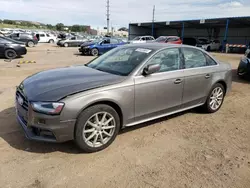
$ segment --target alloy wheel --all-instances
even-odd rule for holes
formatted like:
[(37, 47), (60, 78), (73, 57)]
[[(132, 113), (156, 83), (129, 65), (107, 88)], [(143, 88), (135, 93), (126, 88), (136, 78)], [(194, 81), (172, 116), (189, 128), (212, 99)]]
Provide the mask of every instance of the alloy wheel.
[(214, 110), (218, 110), (216, 109), (220, 108), (221, 105), (223, 101), (224, 93), (221, 87), (217, 87), (215, 88), (214, 88), (210, 96), (209, 104), (211, 109)]
[(93, 147), (99, 147), (106, 144), (112, 137), (114, 134), (116, 126), (115, 118), (109, 113), (107, 112), (98, 112), (91, 116), (86, 122), (84, 126), (82, 134), (83, 138), (83, 139), (88, 146)]

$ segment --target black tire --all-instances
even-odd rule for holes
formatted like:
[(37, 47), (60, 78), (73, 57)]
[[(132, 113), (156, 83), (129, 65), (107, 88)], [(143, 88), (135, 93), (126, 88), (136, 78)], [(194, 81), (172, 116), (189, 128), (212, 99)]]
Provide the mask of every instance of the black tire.
[(35, 45), (33, 41), (28, 41), (26, 45), (28, 47), (34, 47), (34, 45)]
[[(205, 103), (202, 107), (203, 111), (207, 113), (214, 113), (220, 109), (223, 103), (225, 95), (225, 89), (223, 85), (219, 83), (216, 83), (212, 88), (210, 92), (209, 93), (209, 94)], [(212, 92), (217, 88), (221, 88), (221, 89), (223, 92), (222, 100), (221, 103), (218, 108), (214, 109), (213, 110), (210, 104), (210, 99), (211, 101)]]
[(7, 51), (6, 49), (4, 53), (5, 57), (5, 58), (10, 59), (15, 59), (17, 56), (17, 54), (15, 50), (11, 49), (7, 49)]
[(53, 38), (52, 40), (51, 38), (49, 41), (50, 44), (53, 44), (54, 42)]
[[(78, 117), (75, 129), (75, 139), (74, 139), (79, 148), (83, 151), (89, 153), (96, 152), (102, 150), (106, 148), (113, 142), (117, 135), (120, 129), (120, 119), (118, 114), (111, 106), (103, 104), (99, 104), (99, 105), (92, 106), (84, 110)], [(83, 131), (86, 125), (88, 120), (94, 115), (97, 113), (101, 113), (102, 112), (106, 112), (111, 115), (112, 115), (115, 123), (115, 127), (113, 131), (113, 134), (106, 143), (98, 147), (92, 147), (87, 143), (86, 142), (83, 136)]]
[(208, 46), (207, 49), (208, 52), (212, 51), (211, 50), (210, 46)]
[(97, 48), (93, 48), (92, 50), (91, 48), (91, 55), (94, 56), (98, 56), (99, 54), (99, 50)]

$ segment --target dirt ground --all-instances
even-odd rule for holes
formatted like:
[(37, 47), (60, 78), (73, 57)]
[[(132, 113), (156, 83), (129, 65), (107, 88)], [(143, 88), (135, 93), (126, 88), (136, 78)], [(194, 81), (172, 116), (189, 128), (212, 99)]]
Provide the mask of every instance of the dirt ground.
[[(39, 143), (27, 140), (15, 118), (14, 102), (15, 88), (25, 77), (42, 70), (76, 64), (87, 63), (93, 57), (86, 57), (78, 55), (77, 48), (58, 48), (52, 45), (44, 44), (28, 50), (28, 54), (22, 58), (8, 63), (0, 58), (0, 188), (17, 188), (28, 187), (45, 188), (80, 187), (84, 188), (103, 187), (114, 188), (118, 187), (187, 188), (250, 188), (250, 83), (238, 79), (234, 71), (232, 92), (226, 97), (221, 109), (216, 114), (203, 114), (193, 110), (126, 129), (120, 133), (112, 145), (103, 151), (91, 154), (81, 153), (72, 141), (62, 144)], [(236, 68), (242, 55), (213, 54), (219, 59), (231, 63), (233, 68)], [(35, 60), (37, 64), (26, 64), (16, 67), (18, 60)]]

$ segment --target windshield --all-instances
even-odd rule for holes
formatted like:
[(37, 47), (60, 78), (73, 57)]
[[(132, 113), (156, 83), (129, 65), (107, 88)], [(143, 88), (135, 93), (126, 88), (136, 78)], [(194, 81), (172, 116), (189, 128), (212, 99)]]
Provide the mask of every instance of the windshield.
[(159, 37), (154, 41), (159, 42), (165, 42), (167, 38), (167, 37), (162, 36), (160, 37)]
[(199, 43), (202, 44), (209, 44), (209, 40), (207, 39), (198, 39)]
[(153, 53), (152, 49), (141, 48), (135, 47), (126, 47), (120, 48), (118, 47), (106, 53), (98, 58), (95, 59), (86, 65), (87, 66), (97, 70), (123, 76), (127, 76), (128, 75), (140, 64), (148, 57)]
[(133, 40), (135, 41), (136, 40), (140, 40), (140, 37), (135, 37)]

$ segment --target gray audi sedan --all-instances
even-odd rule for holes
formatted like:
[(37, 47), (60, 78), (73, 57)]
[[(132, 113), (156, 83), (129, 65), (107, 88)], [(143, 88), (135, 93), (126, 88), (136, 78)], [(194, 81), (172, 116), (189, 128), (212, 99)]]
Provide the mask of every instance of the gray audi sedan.
[(84, 152), (95, 152), (106, 148), (113, 142), (121, 128), (127, 127), (190, 109), (199, 107), (209, 113), (213, 113), (220, 109), (226, 94), (231, 88), (232, 76), (230, 64), (217, 61), (206, 52), (199, 48), (182, 45), (172, 45), (152, 43), (145, 44), (131, 44), (116, 48), (84, 65), (55, 69), (41, 72), (27, 78), (17, 87), (16, 96), (16, 106), (17, 118), (27, 137), (33, 140), (53, 142), (64, 142), (72, 139)]

